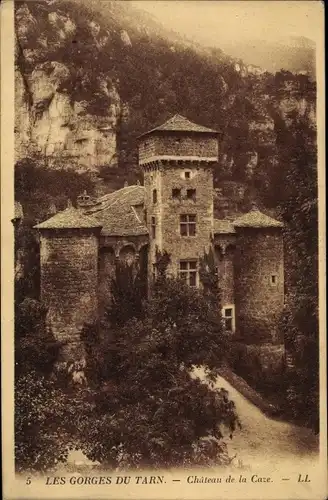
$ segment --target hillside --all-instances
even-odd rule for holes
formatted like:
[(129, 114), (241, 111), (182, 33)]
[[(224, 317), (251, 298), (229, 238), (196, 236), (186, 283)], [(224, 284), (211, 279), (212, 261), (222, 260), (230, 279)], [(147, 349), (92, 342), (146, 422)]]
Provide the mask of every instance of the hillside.
[(269, 208), (275, 205), (267, 196), (270, 190), (272, 173), (279, 169), (279, 139), (289, 127), (294, 115), (306, 122), (310, 128), (315, 129), (315, 85), (307, 75), (295, 75), (288, 72), (270, 73), (258, 71), (238, 58), (234, 59), (219, 49), (205, 49), (164, 28), (147, 14), (132, 7), (129, 2), (103, 2), (79, 0), (50, 0), (39, 2), (16, 2), (16, 159), (21, 162), (28, 158), (34, 165), (54, 170), (92, 173), (98, 190), (109, 191), (122, 186), (125, 179), (132, 182), (141, 177), (137, 162), (136, 136), (167, 119), (174, 113), (179, 113), (199, 123), (222, 131), (220, 156), (215, 175), (218, 197), (233, 198), (236, 211), (245, 208), (250, 199), (258, 196)]
[(291, 37), (289, 38), (280, 40), (275, 42), (264, 40), (251, 40), (240, 43), (237, 39), (225, 44), (221, 47), (230, 55), (237, 58), (241, 58), (246, 64), (257, 66), (271, 72), (281, 71), (281, 69), (297, 73), (302, 73), (315, 76), (315, 45), (308, 39), (304, 37)]

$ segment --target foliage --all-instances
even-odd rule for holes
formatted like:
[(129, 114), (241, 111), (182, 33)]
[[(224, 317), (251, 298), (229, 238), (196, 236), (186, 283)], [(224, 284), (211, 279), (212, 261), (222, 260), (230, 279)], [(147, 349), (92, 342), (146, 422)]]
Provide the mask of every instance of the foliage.
[[(148, 301), (144, 302), (142, 315), (131, 316), (131, 309), (127, 313), (124, 324), (122, 315), (119, 322), (108, 324), (103, 335), (95, 333), (90, 326), (85, 330), (84, 339), (87, 349), (87, 364), (93, 368), (88, 371), (94, 392), (95, 410), (92, 420), (83, 420), (79, 429), (80, 436), (86, 436), (82, 450), (91, 458), (111, 466), (130, 467), (152, 467), (225, 464), (230, 461), (220, 428), (223, 424), (233, 433), (238, 422), (234, 406), (225, 390), (213, 390), (199, 380), (191, 378), (190, 371), (193, 365), (205, 365), (212, 369), (212, 376), (222, 359), (225, 351), (225, 343), (222, 333), (221, 321), (212, 310), (211, 304), (204, 293), (197, 289), (192, 289), (178, 279), (166, 276), (163, 262), (168, 263), (167, 254), (163, 258), (158, 254), (157, 262), (163, 264)], [(116, 304), (124, 306), (124, 301)], [(103, 435), (108, 438), (104, 443)]]
[(209, 302), (215, 310), (220, 310), (220, 292), (218, 278), (218, 274), (214, 254), (212, 246), (207, 253), (205, 251), (202, 259), (200, 259), (199, 266), (199, 271), (200, 281), (203, 287), (203, 292)]
[(294, 368), (289, 377), (290, 382), (288, 392), (289, 408), (292, 414), (302, 422), (318, 430), (319, 422), (319, 338), (318, 315), (318, 228), (316, 138), (316, 134), (305, 120), (294, 116), (284, 141), (280, 142), (281, 154), (285, 169), (284, 190), (280, 199), (280, 209), (284, 218), (287, 223), (284, 236), (286, 249), (286, 279), (288, 292), (286, 308), (282, 322), (282, 328), (285, 338), (287, 352), (293, 356)]
[(50, 208), (53, 203), (58, 211), (65, 209), (69, 198), (74, 204), (78, 196), (85, 190), (90, 194), (94, 193), (93, 192), (94, 187), (89, 174), (76, 173), (72, 171), (44, 169), (39, 163), (40, 159), (34, 158), (26, 158), (17, 162), (15, 166), (15, 198), (21, 202), (23, 207), (25, 224), (30, 226), (38, 222), (40, 222), (50, 217)]
[(49, 329), (46, 325), (46, 318), (47, 310), (42, 304), (34, 299), (29, 298), (25, 298), (23, 302), (16, 304), (15, 311), (15, 355), (16, 377), (17, 378), (24, 374), (29, 373), (34, 371), (40, 375), (49, 376), (53, 370), (53, 366), (58, 357), (61, 344), (57, 342)]
[(115, 270), (115, 275), (111, 282), (111, 297), (110, 304), (106, 313), (112, 326), (121, 326), (128, 320), (132, 318), (139, 318), (142, 314), (142, 301), (145, 297), (145, 292), (142, 287), (144, 285), (140, 270), (135, 268), (135, 266), (120, 261), (116, 263)]
[(279, 407), (279, 411), (283, 412), (287, 417), (286, 404), (286, 388), (287, 379), (285, 369), (285, 365), (282, 353), (278, 355), (280, 359), (273, 355), (268, 356), (272, 359), (267, 360), (265, 367), (263, 363), (263, 356), (261, 357), (260, 352), (261, 346), (253, 346), (251, 348), (243, 343), (237, 342), (232, 342), (227, 353), (227, 359), (233, 372), (243, 378), (248, 384), (269, 401), (275, 404)]
[(71, 409), (65, 394), (49, 379), (59, 355), (60, 345), (46, 327), (45, 320), (47, 311), (42, 304), (32, 298), (26, 298), (20, 303), (16, 303), (15, 312), (15, 463), (17, 471), (43, 471), (52, 467), (59, 461), (64, 460), (67, 454), (66, 445), (63, 440), (63, 415)]
[[(280, 172), (280, 162), (276, 163), (277, 150), (275, 133), (271, 129), (271, 121), (276, 126), (282, 114), (278, 103), (293, 95), (297, 102), (304, 98), (310, 103), (315, 103), (315, 92), (310, 78), (305, 75), (295, 75), (287, 71), (279, 71), (274, 75), (267, 72), (257, 76), (236, 71), (236, 61), (218, 49), (201, 49), (163, 29), (159, 24), (130, 8), (128, 3), (112, 2), (105, 7), (98, 2), (77, 2), (62, 1), (55, 7), (36, 1), (27, 5), (35, 21), (24, 37), (18, 36), (21, 57), (16, 60), (23, 75), (29, 76), (35, 66), (24, 54), (24, 49), (36, 47), (36, 62), (59, 61), (69, 69), (69, 77), (61, 83), (56, 92), (68, 93), (72, 102), (87, 101), (89, 114), (101, 117), (108, 112), (110, 106), (120, 104), (121, 111), (117, 115), (116, 132), (120, 184), (127, 177), (135, 180), (138, 170), (137, 144), (136, 137), (141, 133), (164, 121), (177, 112), (195, 121), (221, 131), (220, 160), (215, 167), (215, 178), (219, 180), (223, 178), (240, 182), (264, 196), (264, 203), (272, 203), (271, 178)], [(75, 32), (60, 36), (58, 27), (49, 23), (47, 15), (57, 9), (69, 18), (75, 26)], [(248, 175), (248, 159), (251, 152), (258, 152), (258, 162), (254, 174)], [(126, 30), (131, 40), (131, 45), (124, 44), (121, 36), (122, 30)], [(94, 23), (99, 25), (99, 33), (95, 34), (92, 27)], [(44, 37), (48, 40), (47, 50), (43, 47)], [(245, 67), (239, 59), (238, 64)]]
[(39, 295), (40, 277), (40, 257), (39, 244), (37, 240), (35, 232), (23, 220), (15, 230), (15, 303), (18, 304), (24, 300), (27, 297), (38, 299)]
[[(133, 46), (125, 46), (121, 38), (122, 18), (111, 10), (125, 3), (111, 2), (100, 16), (87, 7), (60, 0), (60, 9), (72, 19), (77, 28), (76, 32), (60, 40), (57, 27), (50, 27), (48, 13), (56, 8), (51, 2), (29, 2), (28, 8), (35, 20), (30, 32), (20, 39), (17, 63), (26, 82), (37, 64), (49, 61), (61, 61), (69, 70), (69, 76), (56, 91), (69, 94), (72, 102), (87, 100), (89, 113), (100, 117), (119, 98), (122, 110), (117, 123), (118, 175), (135, 177), (137, 171), (136, 136), (178, 112), (197, 122), (222, 131), (219, 162), (215, 168), (215, 179), (241, 182), (251, 197), (259, 197), (265, 207), (275, 208), (277, 203), (285, 221), (287, 310), (282, 329), (288, 349), (293, 351), (295, 369), (289, 378), (288, 397), (292, 414), (314, 428), (318, 428), (318, 337), (317, 280), (318, 262), (316, 166), (315, 131), (310, 129), (308, 111), (283, 114), (283, 104), (292, 97), (298, 104), (304, 97), (306, 106), (315, 104), (315, 85), (306, 76), (280, 71), (275, 75), (243, 76), (235, 71), (234, 61), (217, 50), (197, 52), (185, 44), (150, 35), (141, 30), (128, 30)], [(112, 308), (104, 325), (87, 325), (84, 334), (88, 361), (87, 372), (92, 389), (66, 400), (66, 394), (48, 380), (57, 352), (50, 333), (44, 327), (44, 310), (19, 304), (25, 296), (37, 296), (31, 276), (16, 293), (17, 303), (16, 346), (16, 457), (19, 467), (45, 468), (55, 463), (54, 453), (61, 457), (66, 453), (59, 444), (57, 431), (63, 437), (68, 430), (89, 456), (116, 466), (212, 464), (229, 461), (218, 427), (223, 422), (233, 430), (237, 422), (234, 408), (224, 391), (213, 391), (189, 376), (192, 364), (204, 364), (215, 370), (227, 349), (220, 318), (210, 306), (217, 284), (213, 279), (211, 256), (204, 256), (201, 273), (205, 291), (189, 289), (183, 282), (166, 277), (167, 255), (163, 255), (158, 264), (158, 277), (148, 302), (143, 305), (131, 270), (125, 270), (130, 289), (123, 290), (121, 278), (117, 275)], [(44, 168), (44, 158), (34, 157), (17, 162), (15, 170), (15, 196), (23, 205), (27, 226), (46, 219), (52, 202), (58, 210), (65, 208), (68, 198), (74, 201), (82, 191), (92, 192), (93, 183), (89, 176), (63, 170), (57, 171)], [(252, 174), (248, 170), (249, 152), (258, 153), (258, 162)], [(36, 274), (37, 251), (26, 266)], [(99, 37), (92, 35), (91, 21), (99, 22)], [(25, 49), (36, 49), (35, 61), (29, 62)], [(116, 173), (112, 176), (103, 168), (110, 181), (120, 185)], [(112, 97), (100, 92), (100, 83), (105, 83)], [(40, 33), (47, 37), (47, 49), (42, 48)], [(31, 241), (27, 236), (22, 246), (28, 247)], [(28, 106), (33, 107), (30, 93)], [(74, 421), (72, 407), (78, 417)], [(101, 36), (107, 39), (101, 46)]]
[[(55, 466), (59, 461), (65, 461), (68, 451), (68, 446), (64, 438), (67, 433), (66, 423), (70, 420), (66, 417), (71, 407), (69, 398), (48, 379), (32, 371), (27, 371), (17, 379), (15, 386), (15, 463), (17, 472), (38, 471), (47, 471)], [(71, 418), (75, 415), (72, 411)]]

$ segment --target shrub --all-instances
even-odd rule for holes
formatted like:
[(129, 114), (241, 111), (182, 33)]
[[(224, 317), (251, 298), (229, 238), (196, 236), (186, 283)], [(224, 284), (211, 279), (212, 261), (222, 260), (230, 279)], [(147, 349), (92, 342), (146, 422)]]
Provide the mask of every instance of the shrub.
[[(119, 312), (120, 321), (99, 325), (89, 325), (84, 332), (87, 355), (87, 365), (91, 368), (94, 411), (90, 418), (81, 420), (78, 430), (84, 452), (89, 458), (114, 467), (165, 467), (199, 465), (206, 466), (229, 463), (228, 451), (221, 432), (221, 426), (225, 425), (232, 434), (238, 424), (238, 420), (233, 402), (229, 400), (227, 392), (223, 390), (212, 390), (208, 385), (190, 377), (190, 370), (193, 365), (204, 365), (211, 368), (209, 375), (213, 377), (224, 356), (225, 346), (220, 318), (213, 310), (211, 303), (202, 291), (190, 288), (180, 280), (166, 277), (164, 265), (153, 287), (150, 299), (143, 304), (142, 315), (139, 310), (129, 308), (125, 317), (124, 310)], [(125, 305), (125, 300), (116, 303), (116, 318), (119, 307)]]

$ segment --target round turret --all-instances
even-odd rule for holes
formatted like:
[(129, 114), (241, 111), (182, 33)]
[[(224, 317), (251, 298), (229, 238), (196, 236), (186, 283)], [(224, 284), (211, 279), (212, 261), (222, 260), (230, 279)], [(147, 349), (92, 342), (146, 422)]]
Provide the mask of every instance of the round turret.
[(278, 341), (278, 323), (284, 304), (284, 280), (282, 223), (265, 215), (254, 206), (251, 211), (235, 220), (233, 224), (236, 231), (237, 240), (235, 258), (235, 299), (237, 323), (236, 330), (245, 341), (255, 343)]

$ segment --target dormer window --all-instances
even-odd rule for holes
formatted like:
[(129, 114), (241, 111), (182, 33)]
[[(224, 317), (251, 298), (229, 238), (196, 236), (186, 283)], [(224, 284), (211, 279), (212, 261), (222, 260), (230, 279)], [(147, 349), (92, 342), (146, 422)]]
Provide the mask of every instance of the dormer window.
[(85, 190), (82, 194), (77, 197), (77, 206), (80, 207), (84, 207), (92, 205), (92, 200), (90, 194), (89, 196)]

